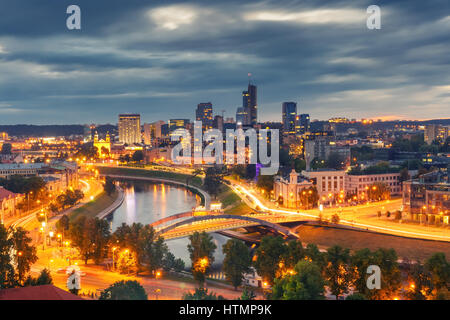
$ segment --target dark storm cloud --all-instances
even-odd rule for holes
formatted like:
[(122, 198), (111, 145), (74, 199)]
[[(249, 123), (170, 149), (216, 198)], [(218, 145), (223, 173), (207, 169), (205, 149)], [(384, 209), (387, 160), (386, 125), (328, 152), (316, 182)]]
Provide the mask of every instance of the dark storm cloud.
[[(74, 1), (0, 1), (2, 11), (0, 19), (0, 123), (62, 123), (115, 122), (118, 112), (140, 112), (145, 121), (182, 117), (193, 118), (196, 103), (212, 100), (217, 113), (224, 109), (227, 116), (233, 116), (241, 101), (240, 93), (245, 88), (247, 72), (251, 72), (259, 90), (260, 120), (279, 120), (282, 101), (293, 100), (300, 102), (300, 112), (309, 112), (313, 118), (325, 119), (333, 116), (422, 118), (449, 117), (450, 89), (450, 6), (448, 0), (414, 1), (279, 1), (91, 1), (80, 0)], [(70, 31), (65, 27), (66, 7), (72, 4), (80, 5), (82, 14), (82, 31)], [(366, 8), (372, 4), (380, 5), (382, 12), (382, 30), (366, 29)]]

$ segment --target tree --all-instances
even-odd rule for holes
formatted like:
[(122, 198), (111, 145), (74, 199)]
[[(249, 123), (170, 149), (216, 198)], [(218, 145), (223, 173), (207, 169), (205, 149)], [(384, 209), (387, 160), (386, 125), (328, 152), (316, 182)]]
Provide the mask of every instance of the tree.
[(374, 289), (369, 291), (368, 296), (372, 299), (390, 299), (395, 296), (400, 288), (401, 284), (401, 275), (400, 270), (398, 264), (398, 257), (394, 249), (388, 249), (380, 248), (373, 253), (374, 259), (374, 264), (380, 267), (382, 275), (381, 280), (381, 290)]
[(256, 260), (254, 263), (257, 273), (266, 281), (271, 284), (273, 284), (274, 279), (280, 266), (280, 262), (282, 262), (282, 257), (286, 254), (286, 249), (283, 238), (280, 236), (275, 237), (273, 236), (266, 236), (261, 239), (260, 245), (256, 251)]
[(311, 209), (317, 206), (317, 205), (319, 198), (318, 192), (316, 187), (312, 185), (312, 187), (299, 191), (299, 200), (302, 208), (307, 209)]
[(366, 300), (366, 298), (363, 294), (359, 293), (354, 293), (352, 294), (347, 296), (345, 300)]
[(117, 262), (117, 268), (119, 272), (123, 274), (138, 273), (139, 268), (137, 260), (136, 253), (135, 252), (128, 249), (124, 249), (126, 250), (123, 250), (118, 253)]
[(223, 175), (221, 174), (217, 168), (211, 167), (206, 170), (205, 177), (203, 182), (203, 186), (205, 190), (208, 190), (208, 194), (209, 193), (215, 197), (216, 197), (219, 192), (220, 192), (220, 188), (222, 184), (223, 179)]
[(175, 259), (174, 263), (173, 268), (175, 271), (176, 272), (180, 272), (184, 270), (185, 268), (185, 264), (183, 260), (179, 258)]
[(34, 278), (30, 276), (27, 278), (24, 285), (27, 286), (35, 286), (48, 285), (53, 284), (53, 281), (49, 270), (45, 268), (40, 272), (40, 273), (38, 277), (36, 278)]
[(32, 239), (28, 235), (28, 231), (19, 226), (18, 228), (11, 230), (12, 247), (15, 252), (15, 260), (17, 281), (20, 285), (24, 282), (26, 274), (29, 272), (32, 264), (37, 261), (36, 248), (31, 245)]
[(317, 245), (310, 243), (306, 246), (305, 251), (305, 258), (310, 261), (314, 262), (317, 266), (318, 265), (322, 271), (326, 264), (326, 255), (319, 250), (317, 246)]
[(367, 287), (367, 279), (369, 275), (367, 272), (367, 268), (375, 263), (375, 260), (372, 252), (369, 249), (365, 248), (355, 252), (351, 257), (351, 264), (354, 271), (354, 286), (356, 290), (361, 294), (367, 295), (369, 290)]
[(340, 218), (338, 214), (333, 214), (331, 218), (331, 222), (334, 224), (338, 224), (340, 220)]
[(200, 233), (196, 232), (193, 235), (189, 236), (190, 243), (188, 245), (188, 250), (190, 254), (190, 258), (192, 263), (192, 271), (195, 279), (199, 282), (200, 286), (203, 286), (205, 279), (206, 274), (209, 272), (210, 268), (214, 261), (214, 253), (217, 246), (215, 245), (211, 236), (205, 232)]
[(0, 153), (3, 155), (8, 155), (12, 154), (12, 145), (9, 143), (3, 143), (2, 146)]
[(76, 158), (82, 159), (87, 158), (87, 159), (96, 158), (98, 157), (98, 148), (93, 145), (93, 142), (89, 142), (81, 145), (80, 148), (75, 155)]
[(12, 259), (10, 252), (13, 245), (12, 239), (10, 238), (10, 234), (9, 230), (5, 228), (4, 224), (0, 224), (0, 289), (15, 287), (16, 283), (16, 279), (15, 272)]
[(95, 218), (95, 219), (84, 216), (79, 216), (69, 227), (69, 236), (72, 241), (74, 248), (76, 246), (86, 265), (89, 259), (93, 258), (96, 264), (100, 263), (105, 256), (110, 236), (109, 224), (106, 220)]
[(343, 157), (339, 154), (334, 152), (331, 152), (327, 160), (327, 167), (330, 168), (338, 170), (342, 169), (345, 164), (344, 161)]
[(304, 260), (299, 262), (295, 267), (295, 274), (276, 279), (274, 285), (272, 292), (271, 299), (278, 300), (320, 300), (324, 299), (325, 283), (324, 279), (322, 277), (320, 269), (315, 263)]
[(326, 258), (327, 264), (324, 271), (325, 276), (328, 282), (328, 285), (332, 294), (336, 296), (336, 301), (342, 295), (348, 293), (349, 289), (352, 284), (353, 277), (353, 273), (350, 264), (350, 254), (349, 249), (345, 249), (339, 246), (333, 246), (328, 249), (326, 254)]
[(19, 175), (14, 175), (6, 179), (0, 178), (0, 185), (11, 192), (23, 194), (27, 194), (30, 200), (35, 200), (44, 198), (47, 193), (46, 187), (45, 189), (46, 184), (42, 177), (36, 176), (30, 177), (26, 177)]
[(134, 152), (132, 156), (132, 160), (135, 162), (140, 162), (144, 160), (144, 154), (142, 150), (138, 150)]
[(214, 293), (210, 293), (209, 294), (208, 289), (201, 287), (195, 289), (194, 293), (187, 293), (183, 296), (183, 300), (225, 300), (222, 296), (218, 296)]
[(163, 237), (157, 237), (155, 230), (151, 226), (147, 225), (140, 229), (139, 238), (139, 246), (138, 250), (139, 254), (142, 254), (143, 260), (148, 270), (151, 274), (155, 274), (155, 271), (163, 267), (163, 260), (168, 252), (168, 248), (164, 241)]
[(400, 174), (399, 181), (402, 182), (409, 180), (411, 178), (409, 174), (408, 168), (403, 168), (402, 170), (401, 168)]
[(92, 252), (91, 256), (96, 264), (100, 264), (107, 255), (107, 250), (110, 237), (110, 229), (109, 224), (107, 220), (95, 218), (89, 222), (94, 226), (88, 230), (92, 232), (90, 232), (89, 237), (92, 244)]
[(147, 300), (148, 298), (147, 294), (145, 290), (139, 282), (130, 280), (126, 281), (123, 280), (116, 282), (112, 285), (106, 289), (102, 291), (99, 300)]
[(175, 261), (175, 257), (171, 252), (167, 252), (163, 260), (163, 269), (167, 271), (170, 271), (174, 266)]
[(287, 244), (285, 253), (282, 255), (282, 259), (285, 266), (285, 268), (290, 269), (295, 269), (294, 268), (300, 260), (304, 259), (305, 255), (305, 254), (301, 241), (297, 240), (292, 240), (287, 243)]
[(270, 192), (273, 190), (273, 186), (274, 176), (272, 175), (259, 175), (258, 178), (257, 183), (257, 187), (263, 190), (264, 190), (266, 198), (270, 196)]
[(238, 300), (248, 301), (253, 300), (256, 298), (256, 295), (253, 290), (249, 289), (248, 287), (244, 287), (241, 297)]
[(447, 260), (444, 253), (436, 253), (425, 262), (425, 268), (431, 272), (432, 276), (432, 280), (434, 287), (438, 290), (448, 287), (450, 284), (450, 265)]
[(370, 186), (369, 186), (367, 191), (368, 195), (368, 199), (372, 201), (377, 201), (386, 200), (390, 199), (390, 188), (384, 183), (376, 183)]
[(176, 272), (180, 272), (185, 268), (185, 264), (183, 260), (179, 258), (177, 260), (175, 257), (171, 252), (167, 252), (163, 260), (163, 267), (165, 271), (173, 270)]
[(28, 236), (28, 232), (19, 226), (17, 229), (11, 228), (6, 229), (3, 224), (0, 224), (0, 289), (5, 288), (10, 288), (24, 284), (26, 279), (25, 276), (29, 271), (31, 266), (37, 259), (35, 247), (31, 246), (32, 239)]
[(406, 298), (413, 300), (426, 300), (431, 298), (434, 289), (434, 285), (432, 279), (433, 275), (431, 273), (424, 265), (419, 262), (413, 264), (409, 264), (407, 272), (408, 274), (408, 288), (406, 292)]
[(248, 248), (242, 241), (234, 239), (230, 239), (223, 245), (222, 249), (225, 256), (223, 263), (223, 270), (226, 276), (227, 280), (231, 282), (235, 289), (236, 290), (242, 283), (243, 278), (245, 273), (250, 272), (251, 259), (250, 252)]
[(63, 232), (63, 233), (68, 231), (70, 226), (70, 220), (67, 215), (62, 215), (60, 219), (56, 222), (56, 227), (58, 232)]

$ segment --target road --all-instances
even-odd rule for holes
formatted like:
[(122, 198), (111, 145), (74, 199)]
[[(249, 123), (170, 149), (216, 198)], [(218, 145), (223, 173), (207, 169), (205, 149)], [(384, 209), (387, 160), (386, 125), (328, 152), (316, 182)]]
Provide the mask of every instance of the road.
[[(327, 208), (323, 210), (322, 214), (324, 218), (329, 218), (334, 214), (339, 214), (340, 219), (338, 224), (388, 234), (430, 240), (450, 241), (450, 230), (443, 228), (411, 224), (402, 224), (392, 219), (378, 218), (377, 211), (386, 212), (388, 209), (391, 213), (401, 208), (402, 203), (402, 199), (396, 199), (355, 206), (339, 208)], [(298, 216), (300, 220), (305, 219), (318, 219), (320, 214), (319, 209), (304, 211), (278, 208), (276, 204), (265, 200), (247, 185), (230, 180), (233, 190), (252, 208), (269, 213), (274, 213), (289, 216)]]
[[(430, 226), (407, 223), (400, 223), (392, 218), (388, 219), (384, 217), (378, 218), (378, 211), (384, 213), (387, 211), (393, 212), (401, 209), (402, 203), (402, 199), (389, 200), (362, 205), (339, 208), (325, 208), (321, 213), (318, 209), (312, 210), (296, 210), (277, 207), (275, 203), (266, 200), (250, 186), (244, 182), (226, 178), (231, 187), (240, 198), (250, 207), (257, 211), (268, 213), (264, 219), (273, 219), (270, 214), (276, 214), (279, 219), (288, 219), (292, 221), (317, 220), (322, 212), (322, 217), (330, 220), (332, 215), (337, 214), (340, 216), (339, 225), (354, 227), (363, 230), (372, 231), (387, 234), (413, 238), (429, 240), (450, 241), (450, 230), (446, 228), (441, 228)], [(183, 167), (177, 168), (166, 165), (163, 170), (178, 172), (188, 174), (193, 169)], [(220, 230), (220, 226), (210, 223), (203, 223), (204, 230), (212, 231), (216, 231)], [(230, 221), (223, 221), (223, 230), (230, 229)], [(203, 227), (199, 225), (192, 230), (200, 231)], [(185, 230), (185, 234), (189, 234), (189, 230)], [(106, 165), (113, 167), (115, 165)]]

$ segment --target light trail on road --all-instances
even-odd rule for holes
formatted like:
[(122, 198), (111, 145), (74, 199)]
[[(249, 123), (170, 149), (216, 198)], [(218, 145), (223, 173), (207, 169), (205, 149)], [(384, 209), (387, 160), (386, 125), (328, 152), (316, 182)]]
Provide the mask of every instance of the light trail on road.
[[(450, 236), (440, 235), (435, 235), (428, 233), (416, 232), (398, 229), (396, 228), (382, 227), (370, 224), (365, 223), (361, 223), (345, 220), (340, 220), (339, 224), (350, 226), (357, 226), (368, 230), (373, 229), (380, 231), (384, 231), (384, 233), (408, 235), (411, 236), (428, 239), (433, 239), (437, 240), (450, 241)], [(278, 213), (292, 215), (297, 215), (317, 219), (318, 215), (303, 213), (305, 212), (295, 212), (291, 210), (269, 208), (263, 204), (260, 200), (244, 187), (242, 185), (238, 185), (238, 188), (232, 185), (233, 190), (239, 195), (243, 193), (252, 199), (253, 202), (263, 210), (273, 213)]]

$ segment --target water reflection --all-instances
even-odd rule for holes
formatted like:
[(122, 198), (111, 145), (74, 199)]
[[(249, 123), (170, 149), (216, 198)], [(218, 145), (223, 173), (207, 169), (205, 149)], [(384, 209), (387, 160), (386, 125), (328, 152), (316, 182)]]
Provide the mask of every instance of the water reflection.
[[(112, 229), (115, 230), (123, 223), (131, 224), (137, 222), (144, 224), (148, 224), (165, 217), (175, 214), (188, 211), (200, 204), (200, 198), (187, 189), (181, 188), (175, 186), (162, 183), (155, 183), (139, 181), (120, 181), (121, 185), (125, 192), (125, 199), (123, 204), (113, 213), (111, 221)], [(187, 267), (190, 267), (190, 263), (189, 254), (187, 250), (188, 238), (184, 238), (166, 241), (171, 252), (177, 257), (182, 258), (185, 262)], [(223, 262), (222, 245), (229, 239), (217, 234), (212, 234), (215, 243), (217, 247), (215, 255), (215, 266), (219, 265)]]

